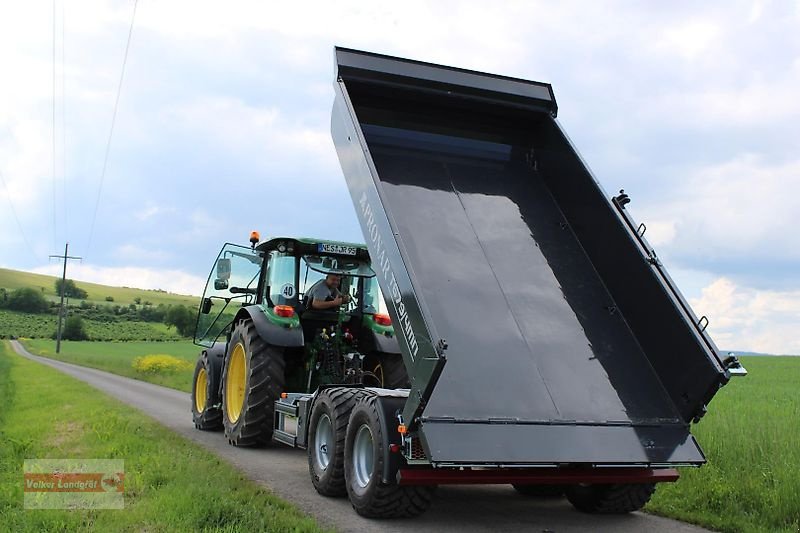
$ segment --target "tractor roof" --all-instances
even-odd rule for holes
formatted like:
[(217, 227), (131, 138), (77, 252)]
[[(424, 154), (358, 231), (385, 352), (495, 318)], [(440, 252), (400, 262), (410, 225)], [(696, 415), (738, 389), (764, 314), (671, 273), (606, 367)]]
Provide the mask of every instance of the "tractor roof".
[[(366, 245), (362, 243), (353, 243), (342, 241), (336, 241), (303, 237), (272, 237), (267, 240), (259, 244), (256, 249), (263, 252), (275, 250), (279, 250), (282, 244), (288, 252), (297, 255), (348, 255), (357, 257), (359, 259), (369, 261), (369, 255)], [(343, 251), (346, 249), (355, 249), (355, 253)], [(336, 251), (337, 247), (343, 250), (340, 252)]]

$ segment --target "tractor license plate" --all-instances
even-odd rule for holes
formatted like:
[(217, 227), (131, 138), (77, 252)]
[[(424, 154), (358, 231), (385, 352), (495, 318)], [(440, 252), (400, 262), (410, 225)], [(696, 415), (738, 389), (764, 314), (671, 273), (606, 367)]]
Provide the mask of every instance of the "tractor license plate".
[(323, 253), (329, 253), (343, 255), (351, 255), (355, 256), (358, 250), (354, 247), (334, 244), (328, 244), (318, 243), (318, 252)]

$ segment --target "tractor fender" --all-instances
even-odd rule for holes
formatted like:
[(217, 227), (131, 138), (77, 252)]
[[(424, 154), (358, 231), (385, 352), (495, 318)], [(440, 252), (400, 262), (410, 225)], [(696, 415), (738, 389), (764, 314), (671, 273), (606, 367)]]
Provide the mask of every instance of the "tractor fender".
[(263, 310), (257, 305), (250, 305), (239, 310), (234, 320), (234, 323), (242, 319), (251, 319), (259, 336), (267, 343), (274, 346), (283, 347), (303, 347), (305, 344), (302, 328), (295, 328), (289, 329), (273, 323), (266, 317)]
[(407, 397), (389, 396), (378, 395), (377, 405), (380, 417), (383, 440), (381, 445), (386, 452), (387, 459), (384, 463), (382, 475), (382, 481), (387, 484), (397, 484), (397, 473), (404, 463), (403, 453), (399, 452), (390, 452), (390, 445), (395, 444), (402, 447), (402, 438), (397, 429), (399, 423), (398, 414), (402, 412), (407, 400)]
[(399, 354), (401, 353), (396, 336), (387, 336), (364, 326), (359, 335), (359, 346), (366, 352), (379, 352), (393, 354)]
[(221, 378), (223, 361), (226, 353), (226, 342), (216, 342), (210, 347), (201, 351), (201, 357), (206, 354), (210, 363), (214, 381), (218, 384), (217, 390), (218, 394), (221, 394), (222, 388)]

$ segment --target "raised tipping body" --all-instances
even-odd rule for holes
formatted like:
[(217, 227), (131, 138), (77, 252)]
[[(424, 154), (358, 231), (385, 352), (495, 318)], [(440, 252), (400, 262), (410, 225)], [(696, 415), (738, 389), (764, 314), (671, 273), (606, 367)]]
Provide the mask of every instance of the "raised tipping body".
[(658, 265), (649, 263), (638, 241), (589, 173), (554, 119), (555, 105), (550, 86), (337, 49), (339, 83), (331, 130), (383, 291), (395, 303), (389, 307), (395, 323), (408, 325), (401, 346), (413, 385), (404, 421), (418, 429), (428, 457), (435, 465), (658, 465), (702, 463), (704, 458), (687, 426), (727, 377), (711, 342), (693, 323), (693, 318)]

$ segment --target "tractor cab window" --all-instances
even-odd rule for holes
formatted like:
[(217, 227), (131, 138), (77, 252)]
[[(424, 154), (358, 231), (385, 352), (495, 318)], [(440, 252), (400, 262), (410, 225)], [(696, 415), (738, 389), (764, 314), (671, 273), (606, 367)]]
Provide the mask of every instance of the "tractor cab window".
[(364, 303), (364, 313), (369, 314), (388, 314), (387, 307), (376, 277), (364, 278), (364, 293), (363, 297)]
[(374, 273), (368, 264), (353, 258), (345, 258), (326, 256), (307, 255), (302, 257), (300, 268), (300, 289), (302, 298), (316, 283), (322, 283), (328, 273), (342, 275), (339, 291), (343, 294), (351, 295), (351, 300), (346, 309), (347, 312), (355, 310), (358, 304), (357, 298), (358, 278), (362, 277), (369, 278), (374, 277)]
[(227, 243), (221, 250), (209, 276), (204, 292), (195, 332), (195, 343), (205, 346), (210, 346), (232, 321), (239, 307), (254, 303), (257, 291), (258, 279), (261, 269), (261, 256), (251, 248)]
[(267, 272), (266, 287), (268, 299), (275, 305), (285, 305), (296, 306), (298, 299), (298, 291), (296, 285), (295, 270), (296, 272), (296, 258), (290, 255), (276, 251), (272, 251), (269, 255), (267, 266)]

